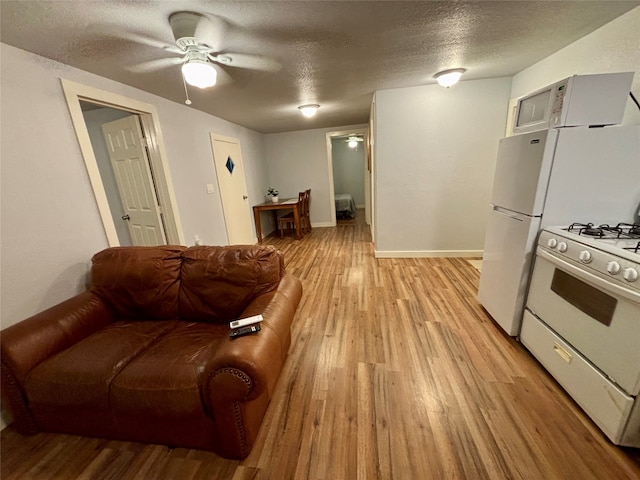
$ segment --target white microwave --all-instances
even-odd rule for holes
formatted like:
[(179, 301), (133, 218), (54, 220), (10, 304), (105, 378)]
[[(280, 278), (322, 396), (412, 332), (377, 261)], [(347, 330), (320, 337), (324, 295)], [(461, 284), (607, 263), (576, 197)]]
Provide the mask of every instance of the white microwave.
[(622, 123), (623, 117), (633, 78), (633, 72), (586, 75), (574, 75), (518, 99), (514, 122), (513, 132), (517, 134), (551, 128), (582, 126), (602, 126)]

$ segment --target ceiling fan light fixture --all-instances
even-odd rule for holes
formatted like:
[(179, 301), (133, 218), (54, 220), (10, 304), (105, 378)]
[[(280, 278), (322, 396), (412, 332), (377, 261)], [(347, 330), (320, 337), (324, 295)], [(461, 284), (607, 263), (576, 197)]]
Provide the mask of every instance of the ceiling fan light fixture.
[(456, 69), (452, 69), (439, 72), (434, 75), (439, 85), (448, 88), (456, 84), (461, 78), (462, 74), (466, 72), (466, 69), (462, 68), (458, 68)]
[(354, 149), (357, 147), (358, 143), (358, 142), (355, 138), (351, 137), (348, 141), (348, 145), (349, 147)]
[(313, 117), (316, 113), (320, 106), (317, 104), (306, 104), (308, 105), (303, 105), (298, 107), (303, 116), (309, 118)]
[(203, 89), (216, 85), (217, 76), (217, 72), (214, 66), (207, 61), (199, 60), (189, 60), (183, 64), (182, 71), (185, 81), (191, 85)]

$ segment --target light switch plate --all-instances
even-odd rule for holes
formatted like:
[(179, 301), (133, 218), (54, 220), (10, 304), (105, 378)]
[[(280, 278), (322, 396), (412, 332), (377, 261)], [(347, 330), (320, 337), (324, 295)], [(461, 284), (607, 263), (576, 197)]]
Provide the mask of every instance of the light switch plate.
[(215, 192), (214, 185), (212, 184), (206, 184), (206, 190), (208, 194), (211, 194)]

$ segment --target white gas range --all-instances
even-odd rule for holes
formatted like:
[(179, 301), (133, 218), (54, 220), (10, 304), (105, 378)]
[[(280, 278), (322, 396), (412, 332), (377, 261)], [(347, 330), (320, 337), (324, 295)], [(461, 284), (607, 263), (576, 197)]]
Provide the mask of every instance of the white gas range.
[(573, 398), (614, 444), (640, 447), (640, 307), (640, 225), (621, 223), (616, 225), (574, 224), (567, 228), (554, 227), (546, 228), (539, 234), (535, 260), (520, 337), (522, 342)]

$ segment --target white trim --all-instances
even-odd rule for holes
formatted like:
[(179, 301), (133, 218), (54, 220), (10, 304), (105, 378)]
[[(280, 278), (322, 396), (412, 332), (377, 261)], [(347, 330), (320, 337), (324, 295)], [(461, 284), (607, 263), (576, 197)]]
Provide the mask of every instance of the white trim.
[[(335, 195), (334, 184), (333, 167), (332, 144), (332, 138), (349, 134), (363, 134), (365, 137), (365, 145), (368, 140), (368, 128), (357, 128), (355, 129), (350, 129), (338, 131), (331, 131), (326, 133), (327, 162), (329, 182), (329, 200), (330, 204), (329, 206), (331, 214), (331, 224), (326, 226), (336, 226), (337, 224), (335, 208)], [(366, 156), (366, 149), (365, 151), (365, 158)]]
[(159, 124), (159, 116), (155, 106), (133, 99), (61, 78), (61, 83), (79, 145), (87, 170), (109, 246), (120, 246), (119, 241), (91, 142), (80, 104), (81, 100), (132, 112), (140, 115), (145, 131), (149, 136), (150, 161), (156, 175), (158, 193), (164, 214), (167, 240), (171, 244), (185, 245), (185, 241), (181, 222), (178, 211), (163, 138)]
[(329, 198), (330, 224), (327, 226), (337, 226), (335, 207), (335, 191), (334, 187), (333, 166), (332, 147), (331, 136), (332, 132), (327, 132), (325, 135), (326, 146), (327, 150), (327, 160), (329, 183)]
[(514, 135), (514, 131), (516, 116), (518, 98), (509, 99), (508, 106), (507, 118), (505, 132), (505, 137), (512, 136)]
[(312, 223), (312, 228), (332, 227), (336, 227), (337, 225), (336, 223), (326, 222), (319, 222), (315, 223), (316, 222)]
[(456, 251), (452, 250), (434, 251), (376, 251), (374, 253), (375, 258), (428, 258), (432, 257), (436, 258), (445, 257), (482, 257), (483, 254), (483, 250), (468, 250)]

